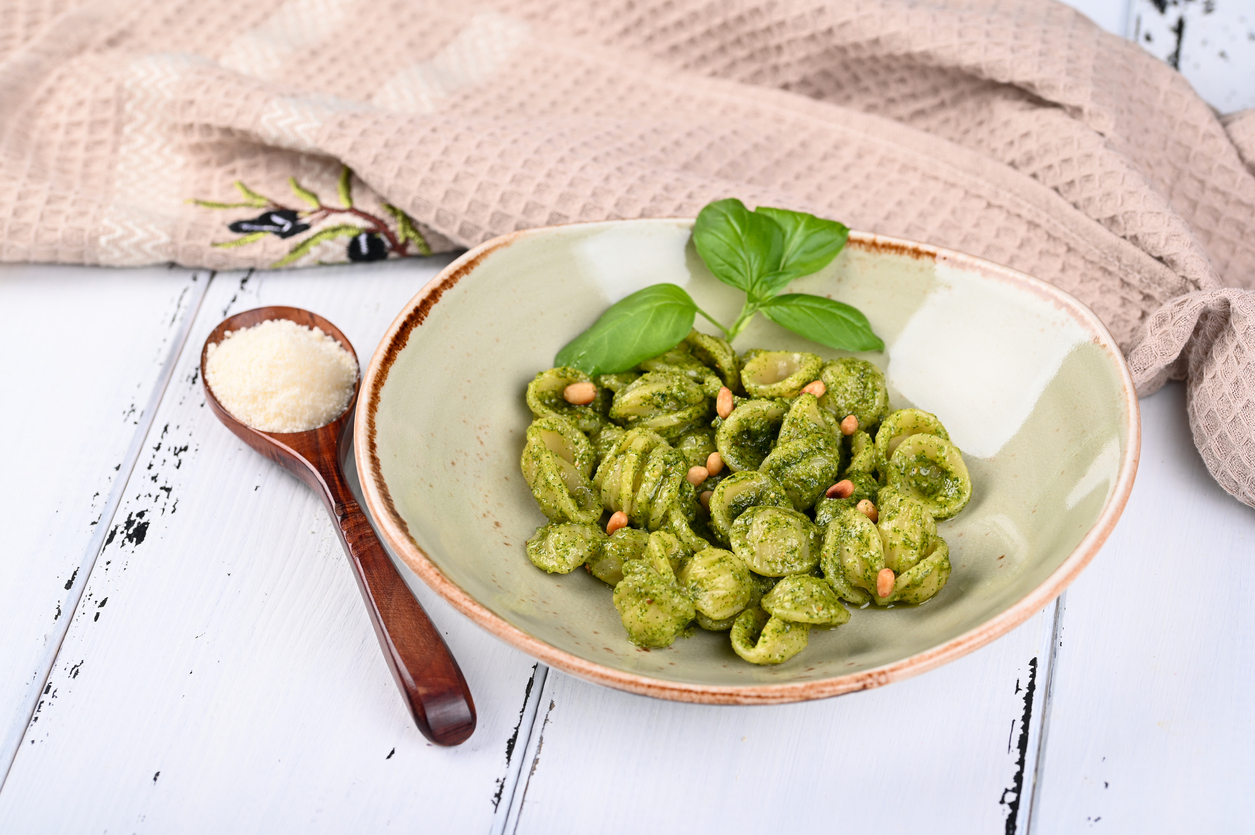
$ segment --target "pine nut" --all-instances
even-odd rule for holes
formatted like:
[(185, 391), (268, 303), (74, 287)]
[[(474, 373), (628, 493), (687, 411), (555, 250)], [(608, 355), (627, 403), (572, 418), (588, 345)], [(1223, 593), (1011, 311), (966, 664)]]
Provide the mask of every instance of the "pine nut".
[(881, 569), (877, 575), (876, 588), (876, 596), (882, 598), (888, 597), (893, 591), (896, 579), (894, 572), (888, 568)]
[(597, 392), (595, 384), (591, 382), (577, 382), (569, 385), (564, 389), (563, 395), (565, 400), (570, 403), (576, 405), (588, 405), (596, 398)]
[(606, 533), (611, 536), (614, 532), (627, 526), (628, 522), (628, 517), (623, 511), (616, 511), (611, 517), (606, 526)]
[(852, 414), (847, 416), (840, 422), (840, 428), (843, 434), (847, 436), (852, 435), (859, 427), (859, 422), (856, 416)]
[(716, 401), (716, 411), (719, 417), (725, 419), (729, 416), (733, 409), (734, 403), (732, 391), (726, 387), (721, 387), (718, 393)]
[(707, 468), (699, 465), (689, 468), (686, 478), (691, 485), (697, 486), (704, 482), (709, 476), (709, 472)]
[(826, 490), (825, 494), (827, 498), (845, 499), (851, 496), (854, 490), (853, 482), (847, 479), (838, 482)]
[(703, 508), (709, 509), (709, 504), (713, 495), (713, 491), (707, 490), (699, 494), (698, 499)]
[(874, 523), (878, 522), (878, 511), (874, 504), (868, 499), (862, 499), (856, 506), (856, 510), (864, 514), (868, 519)]
[(826, 385), (820, 380), (815, 380), (805, 386), (801, 390), (802, 393), (809, 393), (818, 398), (823, 396), (826, 391)]
[(716, 476), (720, 474), (725, 466), (720, 453), (716, 451), (711, 453), (708, 457), (706, 463), (706, 468), (710, 476)]

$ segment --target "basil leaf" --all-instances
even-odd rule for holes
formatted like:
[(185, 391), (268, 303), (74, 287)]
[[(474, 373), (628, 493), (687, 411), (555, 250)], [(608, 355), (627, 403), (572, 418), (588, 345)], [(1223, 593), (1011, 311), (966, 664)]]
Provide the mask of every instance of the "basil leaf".
[(685, 290), (676, 285), (663, 283), (649, 286), (626, 297), (608, 308), (592, 326), (560, 350), (555, 358), (555, 365), (574, 367), (590, 375), (624, 371), (679, 344), (691, 332), (698, 307)]
[(776, 297), (764, 303), (759, 309), (769, 319), (808, 339), (834, 349), (856, 351), (883, 351), (883, 341), (875, 335), (865, 315), (855, 308), (834, 300), (808, 294), (792, 293)]
[(738, 199), (730, 198), (710, 203), (701, 210), (694, 225), (693, 240), (698, 253), (710, 271), (721, 281), (751, 294), (756, 293), (757, 286), (762, 278), (779, 270), (784, 249), (784, 232), (776, 222), (766, 215), (749, 211)]
[(847, 243), (849, 228), (839, 222), (823, 219), (810, 214), (769, 207), (758, 207), (754, 212), (772, 218), (784, 231), (784, 247), (780, 269), (765, 277), (759, 286), (763, 298), (773, 296), (794, 279), (817, 272), (829, 264)]

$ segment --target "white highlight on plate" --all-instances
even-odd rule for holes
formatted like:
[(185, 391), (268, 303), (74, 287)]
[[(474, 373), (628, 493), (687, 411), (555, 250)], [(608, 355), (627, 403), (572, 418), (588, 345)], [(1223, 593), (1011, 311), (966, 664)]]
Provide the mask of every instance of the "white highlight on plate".
[(981, 458), (992, 458), (1017, 432), (1070, 351), (1089, 338), (1079, 324), (1065, 311), (1054, 307), (1045, 299), (939, 261), (936, 266), (937, 286), (888, 348), (889, 362), (887, 372), (891, 384), (906, 398), (938, 416), (964, 454)]
[(1114, 436), (1108, 441), (1094, 458), (1086, 472), (1075, 485), (1066, 498), (1066, 506), (1070, 510), (1099, 486), (1105, 486), (1105, 492), (1109, 496), (1119, 470), (1120, 452), (1117, 440)]
[(611, 304), (650, 285), (688, 275), (686, 253), (689, 230), (677, 226), (651, 228), (648, 242), (643, 241), (641, 232), (629, 226), (613, 225), (604, 231), (584, 238), (571, 248), (582, 272), (595, 280)]

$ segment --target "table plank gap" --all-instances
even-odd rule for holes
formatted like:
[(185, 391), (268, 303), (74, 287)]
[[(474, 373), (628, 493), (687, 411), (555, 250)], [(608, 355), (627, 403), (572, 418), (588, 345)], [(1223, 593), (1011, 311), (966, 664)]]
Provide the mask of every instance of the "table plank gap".
[[(523, 776), (523, 764), (529, 762), (528, 777), (534, 771), (540, 735), (536, 725), (544, 723), (543, 715), (539, 709), (545, 690), (549, 669), (548, 665), (538, 662), (533, 666), (533, 675), (528, 682), (524, 704), (520, 712), (520, 719), (509, 747), (514, 757), (507, 756), (508, 770), (504, 796), (505, 806), (497, 809), (489, 835), (504, 835), (507, 831), (513, 833), (526, 792), (526, 782), (528, 778)], [(523, 791), (519, 791), (519, 783), (523, 782)]]
[[(544, 734), (549, 724), (556, 704), (550, 694), (548, 685), (563, 674), (550, 675), (547, 667), (544, 686), (538, 688), (540, 694), (537, 700), (537, 708), (533, 717), (533, 728), (521, 762), (527, 764), (527, 771), (525, 775), (520, 772), (521, 791), (516, 787), (512, 804), (503, 832), (508, 832), (512, 835), (517, 835), (532, 778), (536, 775), (544, 742)], [(541, 704), (548, 704), (544, 710), (539, 709)]]
[(1066, 609), (1066, 590), (1053, 602), (1052, 625), (1047, 637), (1049, 645), (1043, 648), (1042, 657), (1046, 658), (1041, 683), (1041, 694), (1037, 710), (1038, 722), (1038, 735), (1033, 748), (1034, 760), (1032, 780), (1030, 784), (1029, 804), (1020, 829), (1024, 835), (1033, 835), (1035, 815), (1039, 807), (1041, 787), (1049, 741), (1049, 730), (1055, 683), (1055, 671), (1057, 667), (1057, 655), (1061, 642), (1063, 620)]

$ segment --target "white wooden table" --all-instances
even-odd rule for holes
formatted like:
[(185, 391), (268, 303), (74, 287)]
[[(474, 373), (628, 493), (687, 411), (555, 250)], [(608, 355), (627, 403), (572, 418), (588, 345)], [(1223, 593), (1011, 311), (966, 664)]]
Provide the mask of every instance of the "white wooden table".
[[(479, 710), (479, 728), (469, 742), (453, 750), (431, 746), (417, 733), (391, 680), (328, 517), (312, 492), (238, 442), (206, 409), (197, 374), (199, 347), (220, 318), (258, 305), (309, 307), (337, 324), (366, 358), (404, 303), (448, 258), (280, 273), (218, 273), (172, 268), (116, 271), (50, 266), (0, 266), (4, 408), (0, 420), (7, 447), (0, 493), (6, 533), (0, 567), (0, 833), (421, 831), (462, 833), (715, 832), (800, 827), (815, 831), (1011, 833), (1250, 831), (1255, 815), (1255, 724), (1248, 706), (1255, 676), (1255, 515), (1212, 483), (1191, 443), (1179, 384), (1141, 402), (1144, 435), (1141, 470), (1123, 519), (1098, 557), (1064, 596), (1005, 637), (953, 664), (893, 686), (819, 702), (777, 707), (711, 707), (661, 702), (592, 686), (540, 665), (477, 628), (405, 573), (463, 666)], [(1129, 34), (1148, 31), (1151, 0), (1075, 0), (1101, 24)]]

